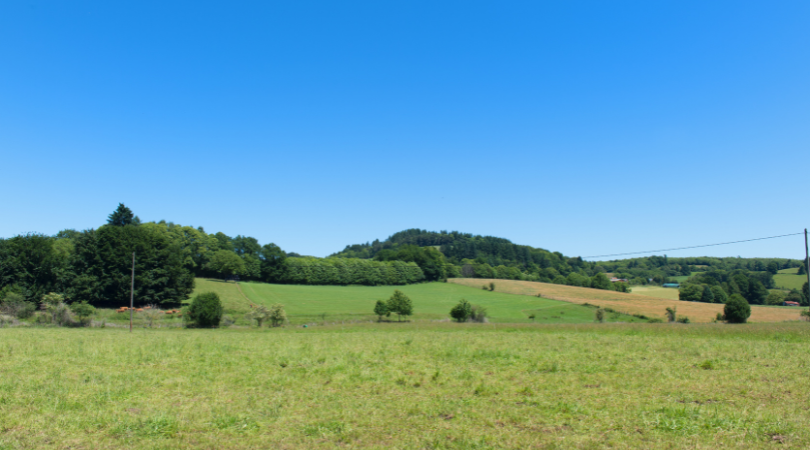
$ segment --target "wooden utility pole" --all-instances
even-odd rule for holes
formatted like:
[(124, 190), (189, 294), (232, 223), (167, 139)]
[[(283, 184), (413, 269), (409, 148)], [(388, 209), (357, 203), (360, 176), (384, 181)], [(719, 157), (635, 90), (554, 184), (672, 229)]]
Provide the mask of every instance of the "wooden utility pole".
[(805, 266), (808, 283), (808, 295), (810, 295), (810, 251), (808, 251), (808, 232), (806, 227), (804, 231), (805, 237), (806, 257), (805, 262)]
[(130, 332), (132, 332), (133, 326), (133, 319), (134, 297), (134, 287), (135, 265), (135, 252), (133, 252), (132, 267), (131, 284), (130, 307)]

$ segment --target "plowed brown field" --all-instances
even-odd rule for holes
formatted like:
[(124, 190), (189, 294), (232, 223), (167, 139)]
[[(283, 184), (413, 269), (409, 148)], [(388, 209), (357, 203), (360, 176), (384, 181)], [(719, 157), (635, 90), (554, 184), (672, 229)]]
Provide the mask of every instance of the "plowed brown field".
[[(539, 294), (545, 298), (581, 304), (586, 303), (611, 308), (617, 311), (632, 314), (642, 314), (646, 316), (664, 318), (666, 307), (676, 307), (678, 315), (686, 316), (693, 322), (711, 322), (723, 309), (723, 305), (665, 299), (635, 294), (538, 282), (494, 279), (448, 278), (448, 282), (479, 288), (492, 282), (496, 285), (496, 292), (535, 296)], [(800, 320), (800, 308), (753, 306), (749, 322), (779, 322)]]

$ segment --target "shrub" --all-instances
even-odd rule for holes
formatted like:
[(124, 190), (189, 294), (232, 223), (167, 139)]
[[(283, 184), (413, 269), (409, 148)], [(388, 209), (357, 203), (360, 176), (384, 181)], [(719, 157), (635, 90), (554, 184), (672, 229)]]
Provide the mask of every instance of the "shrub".
[(670, 323), (675, 322), (676, 318), (676, 307), (667, 307), (666, 310), (666, 317), (668, 322)]
[(165, 314), (159, 307), (153, 304), (150, 304), (140, 313), (143, 317), (150, 328), (152, 328), (156, 322), (158, 322), (162, 319)]
[(201, 328), (213, 328), (219, 325), (223, 312), (222, 304), (218, 295), (214, 292), (206, 292), (197, 295), (193, 300), (187, 314), (191, 324)]
[(59, 326), (72, 325), (75, 323), (70, 309), (64, 302), (64, 297), (63, 295), (51, 292), (42, 296), (42, 308), (50, 315), (50, 322)]
[(806, 321), (810, 321), (810, 309), (808, 310), (801, 311), (800, 315), (802, 319)]
[(690, 323), (690, 321), (688, 317), (686, 316), (679, 316), (676, 321), (676, 322), (686, 324)]
[(255, 319), (258, 328), (262, 327), (263, 322), (269, 319), (271, 312), (268, 308), (262, 305), (252, 307), (252, 310), (244, 317), (252, 323)]
[(598, 308), (595, 312), (595, 321), (599, 323), (603, 323), (604, 322), (605, 310), (601, 308)]
[(220, 322), (220, 327), (225, 327), (225, 328), (229, 327), (235, 323), (235, 321), (233, 317), (227, 314), (222, 316), (222, 318)]
[(455, 320), (460, 323), (465, 322), (470, 318), (472, 306), (464, 299), (461, 299), (458, 304), (453, 307), (450, 312), (450, 316)]
[(470, 312), (469, 321), (483, 323), (487, 322), (487, 311), (484, 307), (477, 305), (472, 305)]
[(732, 294), (726, 302), (724, 309), (724, 315), (728, 323), (745, 323), (750, 316), (751, 310), (749, 303), (739, 294)]
[(531, 320), (534, 321), (536, 317), (534, 313), (532, 313), (527, 317)]
[(275, 304), (271, 306), (270, 311), (269, 319), (272, 327), (280, 326), (287, 321), (286, 314), (283, 305), (279, 304)]
[(32, 302), (26, 301), (24, 296), (15, 292), (8, 292), (4, 298), (0, 302), (0, 314), (2, 314), (22, 319), (30, 318), (34, 313), (36, 309), (36, 305)]
[(489, 290), (488, 286), (486, 285), (482, 285), (482, 290)]
[(385, 302), (381, 300), (377, 300), (374, 308), (374, 312), (378, 317), (378, 321), (382, 321), (383, 316), (390, 316), (390, 312)]
[(86, 301), (74, 303), (70, 306), (71, 311), (77, 316), (79, 317), (79, 320), (82, 325), (88, 325), (90, 322), (90, 317), (94, 314), (96, 309)]
[(717, 313), (714, 321), (717, 322), (725, 322), (726, 320), (726, 319), (725, 315), (721, 313)]
[(491, 291), (495, 291), (495, 284), (494, 282), (490, 282), (489, 285), (489, 290)]
[(661, 318), (655, 317), (647, 320), (648, 323), (663, 323), (663, 321)]

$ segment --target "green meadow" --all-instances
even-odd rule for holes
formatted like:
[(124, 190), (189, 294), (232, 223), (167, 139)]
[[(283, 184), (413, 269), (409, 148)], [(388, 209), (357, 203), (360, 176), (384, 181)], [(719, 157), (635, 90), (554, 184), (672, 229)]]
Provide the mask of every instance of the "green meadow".
[[(385, 300), (390, 297), (395, 289), (399, 289), (413, 301), (415, 315), (409, 320), (449, 320), (449, 310), (462, 299), (487, 308), (491, 323), (588, 323), (594, 321), (594, 309), (585, 306), (542, 298), (494, 292), (448, 283), (435, 282), (403, 286), (318, 286), (284, 285), (253, 282), (227, 283), (215, 280), (198, 279), (196, 292), (211, 291), (217, 292), (223, 300), (226, 312), (238, 318), (248, 312), (251, 303), (260, 305), (283, 304), (291, 324), (365, 322), (378, 320), (372, 310), (377, 300)], [(631, 316), (613, 313), (606, 315), (606, 320), (613, 322), (632, 322), (641, 320)], [(396, 316), (391, 316), (386, 320), (397, 321)], [(528, 319), (531, 314), (536, 315), (534, 320)]]
[(798, 268), (793, 268), (789, 269), (785, 269), (781, 270), (773, 277), (776, 287), (786, 289), (794, 289), (801, 290), (803, 284), (807, 282), (807, 278), (806, 275), (797, 275)]
[(305, 328), (185, 330), (137, 328), (133, 334), (118, 328), (0, 328), (0, 449), (65, 449), (124, 448), (130, 449), (363, 448), (437, 449), (542, 448), (620, 449), (729, 448), (807, 448), (810, 443), (810, 393), (803, 384), (810, 359), (810, 328), (807, 324), (691, 325), (655, 324), (515, 325), (411, 322), (407, 324), (362, 324)]

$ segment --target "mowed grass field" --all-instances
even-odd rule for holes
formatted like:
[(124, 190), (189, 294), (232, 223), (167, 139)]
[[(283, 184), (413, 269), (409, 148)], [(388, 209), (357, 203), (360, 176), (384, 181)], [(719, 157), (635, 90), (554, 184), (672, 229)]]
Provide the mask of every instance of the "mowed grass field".
[(798, 268), (792, 268), (790, 269), (785, 269), (781, 270), (773, 277), (776, 286), (780, 288), (801, 290), (803, 285), (808, 281), (806, 275), (797, 275)]
[(25, 328), (0, 328), (0, 449), (68, 449), (124, 448), (128, 449), (369, 448), (431, 449), (536, 448), (626, 449), (725, 448), (731, 449), (802, 448), (810, 447), (810, 392), (804, 384), (810, 352), (808, 324), (649, 324), (515, 325), (412, 322), (395, 326), (388, 324), (275, 329), (154, 330)]
[[(397, 288), (410, 298), (414, 306), (414, 316), (409, 320), (449, 320), (449, 310), (463, 298), (473, 304), (486, 307), (492, 323), (588, 323), (594, 321), (594, 310), (567, 302), (495, 292), (449, 283), (426, 283), (404, 286), (320, 286), (280, 285), (254, 282), (226, 283), (215, 280), (197, 279), (196, 292), (213, 291), (219, 294), (227, 312), (239, 318), (249, 311), (251, 304), (268, 306), (274, 303), (283, 304), (290, 324), (366, 322), (378, 320), (372, 311), (377, 300), (387, 300)], [(621, 313), (606, 315), (608, 321), (636, 322), (641, 320)], [(530, 314), (536, 315), (534, 320), (529, 319)], [(396, 316), (391, 316), (388, 320), (397, 320)]]
[[(722, 313), (724, 305), (672, 300), (632, 293), (627, 293), (553, 284), (526, 281), (453, 278), (447, 282), (475, 287), (485, 283), (495, 282), (497, 292), (534, 296), (540, 294), (547, 298), (579, 304), (587, 303), (611, 308), (617, 311), (633, 314), (642, 314), (646, 316), (663, 318), (667, 307), (676, 307), (679, 315), (685, 315), (693, 322), (711, 322), (718, 313)], [(800, 308), (770, 306), (752, 306), (751, 322), (780, 322), (800, 320)]]
[(679, 300), (679, 289), (675, 288), (665, 288), (658, 286), (632, 286), (632, 294), (661, 298), (672, 300)]

